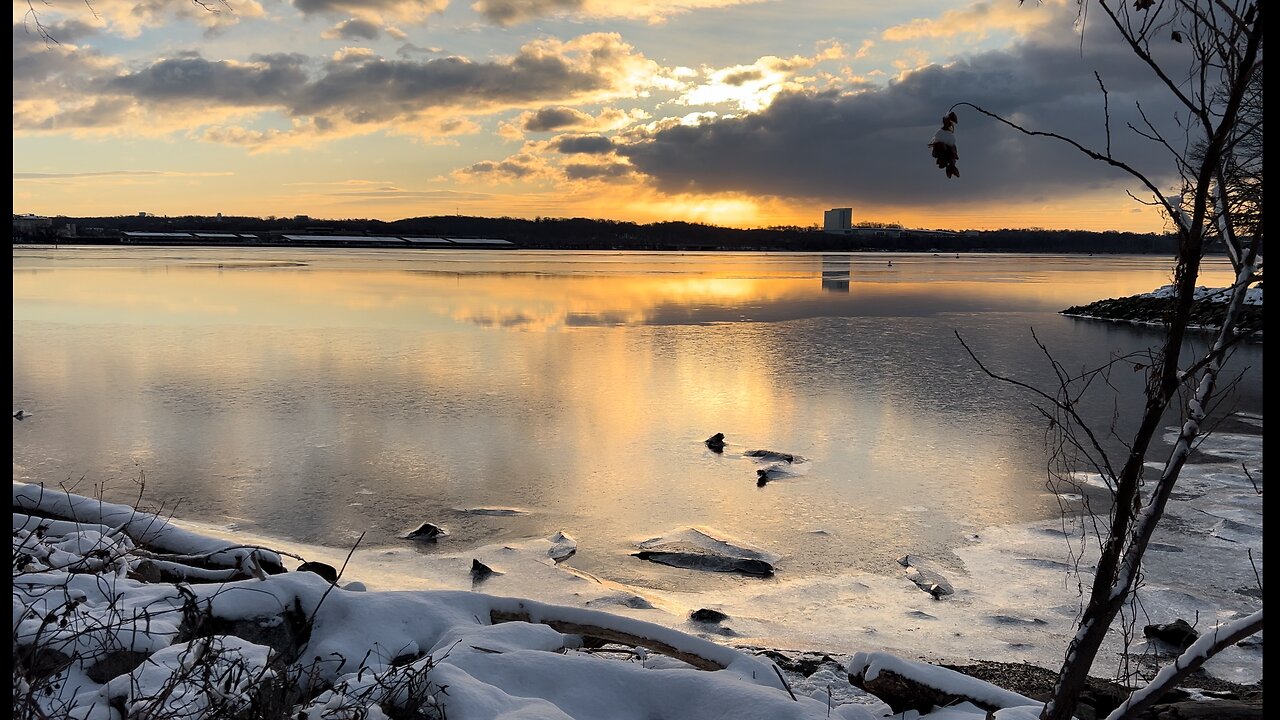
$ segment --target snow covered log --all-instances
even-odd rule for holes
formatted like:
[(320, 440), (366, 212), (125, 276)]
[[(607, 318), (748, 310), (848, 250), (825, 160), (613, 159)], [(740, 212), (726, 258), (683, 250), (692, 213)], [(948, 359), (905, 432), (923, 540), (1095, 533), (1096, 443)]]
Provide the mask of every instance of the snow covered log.
[(898, 713), (911, 709), (925, 714), (934, 708), (967, 702), (988, 711), (1037, 705), (1036, 701), (1019, 694), (949, 669), (912, 661), (881, 652), (858, 652), (850, 659), (847, 669), (850, 683), (877, 696)]
[[(111, 503), (37, 485), (12, 482), (12, 508), (32, 518), (21, 522), (23, 527), (33, 531), (45, 519), (107, 527), (105, 535), (124, 534), (138, 547), (168, 556), (159, 559), (205, 569), (236, 569), (248, 577), (256, 567), (271, 575), (285, 571), (278, 553), (264, 548), (243, 546), (204, 536), (176, 527), (156, 514), (142, 511), (129, 506)], [(15, 532), (20, 519), (15, 512)]]

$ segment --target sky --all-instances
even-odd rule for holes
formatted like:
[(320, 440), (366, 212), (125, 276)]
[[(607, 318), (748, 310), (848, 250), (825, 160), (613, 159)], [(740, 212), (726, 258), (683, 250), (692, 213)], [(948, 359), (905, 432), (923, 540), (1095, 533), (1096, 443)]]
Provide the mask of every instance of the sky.
[(1133, 180), (1049, 139), (1025, 137), (962, 106), (956, 110), (960, 177), (949, 179), (934, 165), (927, 144), (954, 103), (972, 102), (1025, 124), (1105, 146), (1103, 81), (1114, 152), (1169, 188), (1176, 177), (1166, 154), (1127, 129), (1139, 105), (1162, 129), (1172, 126), (1174, 107), (1111, 31), (1068, 0), (978, 0), (333, 0), (56, 0), (13, 4), (13, 212), (53, 215), (227, 215), (394, 219), (434, 215), (585, 217), (646, 222), (681, 220), (744, 227), (819, 224), (827, 207), (853, 207), (854, 222), (898, 222), (910, 227), (964, 229), (1027, 227), (1162, 231), (1166, 219), (1127, 194), (1145, 197)]

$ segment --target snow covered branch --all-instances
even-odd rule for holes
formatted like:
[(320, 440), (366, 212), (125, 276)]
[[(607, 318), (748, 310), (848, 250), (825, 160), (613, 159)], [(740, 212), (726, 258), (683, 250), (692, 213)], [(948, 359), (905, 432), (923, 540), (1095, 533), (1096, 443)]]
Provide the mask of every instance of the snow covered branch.
[(1260, 631), (1263, 626), (1263, 609), (1250, 615), (1220, 626), (1202, 636), (1180, 655), (1172, 665), (1164, 667), (1148, 685), (1132, 694), (1108, 716), (1105, 720), (1124, 720), (1135, 717), (1152, 704), (1163, 694), (1176, 686), (1187, 676), (1220, 651)]

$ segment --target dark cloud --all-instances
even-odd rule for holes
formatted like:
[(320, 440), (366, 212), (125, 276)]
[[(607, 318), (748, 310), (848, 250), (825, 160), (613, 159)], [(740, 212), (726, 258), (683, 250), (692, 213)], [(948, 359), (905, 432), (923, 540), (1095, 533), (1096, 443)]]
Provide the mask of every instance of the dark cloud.
[(610, 163), (601, 165), (578, 163), (569, 163), (564, 165), (564, 170), (566, 178), (573, 180), (618, 178), (630, 175), (634, 169), (625, 163)]
[(425, 47), (406, 42), (401, 45), (395, 52), (395, 55), (403, 59), (408, 59), (419, 54), (441, 54), (445, 52), (444, 49), (435, 47)]
[[(448, 133), (472, 130), (465, 115), (505, 108), (631, 94), (637, 73), (659, 70), (657, 65), (639, 55), (616, 34), (594, 33), (566, 41), (550, 39), (529, 42), (514, 57), (478, 62), (457, 56), (415, 59), (385, 58), (365, 48), (349, 48), (325, 60), (298, 54), (251, 55), (246, 61), (205, 59), (198, 52), (184, 51), (125, 71), (117, 58), (103, 57), (90, 48), (18, 41), (22, 26), (14, 26), (14, 128), (44, 128), (49, 122), (49, 104), (19, 101), (52, 99), (64, 101), (52, 115), (61, 117), (56, 127), (70, 129), (68, 109), (98, 102), (145, 111), (151, 109), (184, 112), (187, 107), (273, 109), (290, 118), (305, 118), (309, 128), (322, 133), (344, 123), (370, 124), (398, 120), (418, 121), (432, 110), (460, 108), (465, 112), (434, 121), (439, 131)], [(279, 131), (219, 134), (240, 139), (280, 137)], [(101, 127), (105, 123), (95, 120), (84, 126)], [(580, 119), (594, 123), (592, 116), (581, 114)], [(192, 116), (192, 126), (200, 124), (199, 116)], [(119, 111), (109, 116), (119, 121)]]
[(12, 49), (13, 99), (18, 100), (37, 97), (51, 98), (65, 92), (84, 93), (92, 90), (91, 75), (108, 62), (95, 49), (75, 46), (72, 41), (79, 23), (70, 22), (49, 27), (65, 31), (57, 44), (49, 42), (20, 23), (13, 24)]
[(98, 33), (98, 28), (76, 19), (67, 19), (46, 22), (41, 19), (41, 27), (37, 27), (34, 21), (27, 21), (24, 17), (24, 22), (14, 23), (14, 35), (15, 43), (19, 38), (19, 31), (29, 38), (33, 38), (44, 44), (46, 36), (57, 43), (73, 43)]
[(107, 84), (109, 89), (147, 101), (173, 102), (184, 101), (211, 101), (234, 106), (261, 106), (278, 104), (298, 87), (306, 84), (307, 76), (304, 67), (307, 57), (296, 54), (252, 55), (248, 64), (225, 61), (212, 61), (190, 56), (161, 60), (138, 72), (113, 78)]
[(721, 80), (724, 84), (735, 86), (740, 86), (745, 83), (763, 79), (764, 75), (762, 71), (758, 69), (750, 69), (731, 73), (724, 76)]
[(526, 154), (518, 154), (501, 161), (482, 161), (465, 168), (461, 173), (476, 176), (503, 177), (513, 179), (519, 179), (529, 177), (536, 174), (539, 170), (535, 158)]
[(333, 39), (358, 40), (356, 39), (375, 40), (380, 36), (381, 31), (378, 25), (367, 20), (353, 18), (341, 22), (325, 33), (325, 37)]
[(1168, 119), (1176, 108), (1153, 85), (1148, 71), (1137, 67), (1128, 49), (1101, 41), (1094, 32), (1083, 58), (1076, 41), (1034, 41), (911, 72), (881, 88), (851, 95), (833, 91), (782, 94), (763, 112), (664, 128), (617, 150), (661, 189), (670, 192), (736, 192), (917, 206), (977, 199), (1026, 200), (1051, 194), (1069, 195), (1091, 187), (1136, 184), (1125, 175), (1087, 159), (1069, 147), (1050, 139), (1026, 137), (970, 110), (959, 108), (958, 138), (960, 178), (948, 180), (933, 163), (926, 145), (952, 103), (965, 100), (1010, 116), (1027, 127), (1060, 132), (1097, 147), (1105, 147), (1102, 98), (1091, 70), (1099, 66), (1108, 85), (1115, 154), (1166, 179), (1171, 168), (1164, 152), (1124, 129), (1126, 121), (1138, 122), (1134, 102), (1140, 99), (1149, 117)]
[(526, 131), (537, 132), (551, 131), (575, 127), (589, 126), (593, 121), (590, 115), (570, 107), (550, 107), (540, 109), (525, 116), (523, 127)]
[(603, 154), (612, 152), (614, 148), (613, 142), (609, 138), (598, 135), (570, 135), (557, 138), (551, 144), (559, 152), (563, 154)]
[(116, 93), (127, 94), (144, 101), (211, 101), (234, 106), (280, 105), (291, 115), (315, 115), (336, 112), (354, 122), (378, 122), (430, 107), (448, 106), (467, 101), (485, 103), (525, 102), (544, 97), (564, 96), (605, 88), (610, 82), (606, 74), (575, 64), (565, 57), (529, 50), (506, 62), (473, 62), (456, 56), (419, 61), (391, 60), (376, 56), (349, 55), (327, 63), (316, 78), (307, 74), (308, 58), (299, 54), (253, 55), (248, 63), (209, 60), (191, 56), (163, 59), (137, 72), (108, 80), (107, 87)]
[(327, 14), (332, 15), (369, 13), (386, 14), (415, 14), (424, 15), (441, 10), (447, 5), (447, 0), (291, 0), (294, 7), (307, 16)]
[(378, 57), (357, 63), (331, 64), (320, 78), (298, 89), (289, 102), (293, 114), (312, 114), (339, 111), (354, 122), (377, 122), (424, 108), (455, 105), (467, 101), (498, 104), (536, 101), (541, 98), (567, 96), (605, 88), (611, 82), (606, 76), (589, 68), (576, 66), (564, 57), (526, 50), (508, 62), (474, 62), (458, 57), (436, 58), (422, 61), (390, 60)]
[(580, 9), (584, 4), (584, 0), (480, 0), (472, 5), (473, 9), (495, 25), (508, 26), (546, 15)]

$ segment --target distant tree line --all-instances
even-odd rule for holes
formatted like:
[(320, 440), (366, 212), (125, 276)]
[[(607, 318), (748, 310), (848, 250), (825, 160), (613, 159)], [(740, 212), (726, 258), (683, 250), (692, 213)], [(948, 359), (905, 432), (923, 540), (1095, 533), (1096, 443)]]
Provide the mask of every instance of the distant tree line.
[(791, 227), (740, 229), (677, 221), (642, 224), (632, 222), (581, 218), (495, 218), (449, 215), (387, 221), (364, 219), (322, 220), (310, 218), (282, 218), (181, 216), (173, 217), (137, 216), (82, 218), (59, 217), (53, 219), (53, 228), (36, 233), (23, 231), (15, 220), (13, 242), (47, 242), (57, 227), (76, 226), (76, 235), (61, 242), (116, 242), (124, 231), (161, 232), (169, 231), (257, 233), (264, 238), (285, 233), (468, 237), (491, 237), (505, 239), (521, 247), (543, 249), (660, 250), (871, 251), (961, 252), (966, 251), (1079, 253), (1174, 253), (1177, 244), (1173, 234), (1070, 230), (1008, 229), (964, 233), (891, 229), (881, 232), (866, 228), (849, 235), (827, 234), (811, 228)]

